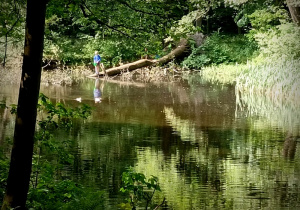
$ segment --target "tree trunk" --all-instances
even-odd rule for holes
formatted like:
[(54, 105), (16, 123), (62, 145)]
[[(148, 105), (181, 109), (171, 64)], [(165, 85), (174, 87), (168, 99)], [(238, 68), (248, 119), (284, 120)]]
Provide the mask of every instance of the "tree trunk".
[(203, 18), (202, 17), (198, 17), (200, 18), (197, 18), (195, 22), (195, 26), (201, 28), (202, 26), (202, 22)]
[(4, 68), (6, 64), (7, 50), (7, 44), (8, 40), (8, 36), (6, 33), (5, 38), (5, 49), (3, 62), (3, 66)]
[(291, 17), (294, 23), (296, 23), (299, 27), (300, 25), (300, 3), (295, 0), (287, 0), (287, 4), (291, 15)]
[[(148, 59), (142, 59), (137, 61), (130, 63), (116, 67), (115, 67), (105, 70), (104, 71), (103, 75), (100, 72), (100, 75), (104, 76), (104, 75), (111, 76), (119, 74), (124, 71), (131, 71), (140, 68), (153, 65), (156, 62)], [(96, 74), (92, 74), (87, 77), (92, 77), (99, 76)]]
[(240, 35), (242, 32), (242, 27), (238, 27), (238, 34)]
[(172, 50), (168, 55), (164, 56), (156, 61), (156, 63), (161, 64), (159, 65), (163, 65), (171, 61), (176, 58), (181, 57), (187, 50), (188, 45), (188, 41), (186, 39), (182, 39), (176, 49)]
[(27, 0), (27, 10), (25, 32), (25, 41), (22, 74), (20, 85), (17, 112), (15, 126), (13, 146), (12, 148), (10, 168), (7, 182), (7, 186), (5, 196), (3, 202), (2, 210), (16, 208), (25, 209), (25, 205), (28, 191), (32, 164), (32, 160), (37, 110), (37, 105), (40, 85), (42, 56), (43, 49), (44, 31), (45, 22), (46, 0)]
[(4, 141), (6, 128), (9, 122), (8, 112), (9, 112), (8, 108), (4, 108), (3, 115), (1, 118), (2, 118), (2, 122), (0, 124), (0, 147), (2, 146)]

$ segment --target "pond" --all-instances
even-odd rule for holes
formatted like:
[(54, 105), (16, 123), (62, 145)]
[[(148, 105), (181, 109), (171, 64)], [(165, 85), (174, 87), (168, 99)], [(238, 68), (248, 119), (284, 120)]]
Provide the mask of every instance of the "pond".
[[(290, 143), (285, 139), (287, 132), (299, 133), (299, 116), (291, 111), (290, 116), (294, 119), (288, 119), (287, 123), (278, 118), (267, 117), (266, 110), (262, 112), (250, 112), (246, 103), (241, 104), (237, 99), (234, 85), (218, 85), (203, 81), (198, 75), (191, 75), (179, 81), (150, 83), (128, 82), (113, 80), (104, 80), (88, 79), (74, 87), (48, 86), (42, 86), (40, 91), (55, 101), (74, 106), (84, 103), (93, 107), (92, 117), (82, 122), (77, 122), (71, 133), (59, 132), (55, 134), (57, 139), (72, 139), (72, 151), (75, 156), (74, 166), (65, 168), (66, 178), (71, 178), (82, 185), (105, 191), (107, 199), (106, 209), (118, 209), (117, 205), (124, 201), (124, 197), (119, 191), (121, 184), (121, 174), (131, 166), (138, 172), (142, 172), (148, 177), (153, 175), (158, 177), (162, 191), (156, 199), (158, 204), (165, 196), (166, 202), (164, 209), (184, 210), (189, 209), (295, 209), (300, 208), (300, 151), (296, 141)], [(14, 123), (9, 114), (1, 110), (0, 115), (1, 146), (6, 136), (12, 137)], [(0, 87), (0, 100), (5, 99), (8, 104), (17, 102), (18, 87), (7, 85)], [(94, 88), (98, 81), (102, 96), (100, 103), (95, 103), (94, 96)], [(265, 107), (260, 100), (258, 107)]]

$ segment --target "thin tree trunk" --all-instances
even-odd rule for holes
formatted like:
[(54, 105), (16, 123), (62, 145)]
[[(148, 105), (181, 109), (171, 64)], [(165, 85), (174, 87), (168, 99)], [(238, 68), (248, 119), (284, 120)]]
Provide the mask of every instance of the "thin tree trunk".
[(209, 18), (207, 16), (206, 30), (207, 28), (207, 34), (209, 34)]
[(7, 125), (9, 121), (8, 112), (9, 112), (8, 108), (4, 108), (2, 119), (2, 122), (0, 124), (0, 146), (4, 145), (3, 144), (6, 133), (5, 133)]
[(7, 43), (8, 39), (7, 41), (8, 38), (8, 34), (6, 34), (5, 37), (5, 49), (3, 63), (3, 68), (6, 64), (7, 50)]
[[(3, 68), (6, 64), (7, 52), (8, 38), (9, 34), (14, 28), (19, 21), (20, 17), (18, 17), (18, 18), (7, 32), (6, 31), (5, 38), (5, 53), (4, 57)], [(6, 26), (3, 27), (7, 28)]]
[(242, 32), (242, 27), (238, 27), (238, 34), (240, 35)]
[(198, 17), (200, 18), (197, 18), (195, 22), (195, 26), (201, 28), (202, 26), (202, 22), (203, 18), (202, 17)]
[(2, 210), (10, 209), (12, 208), (25, 209), (32, 165), (32, 160), (37, 110), (37, 105), (40, 85), (44, 32), (46, 5), (47, 0), (27, 0), (27, 10), (25, 32), (25, 41), (22, 74), (20, 85), (17, 112), (16, 121), (15, 125), (14, 138), (11, 156), (11, 160), (5, 196), (3, 202)]
[(164, 56), (156, 61), (158, 64), (163, 65), (173, 60), (174, 59), (179, 57), (183, 55), (187, 50), (188, 45), (188, 41), (186, 39), (182, 39), (177, 47), (168, 54), (169, 55)]
[(291, 15), (291, 17), (294, 23), (296, 23), (299, 27), (300, 25), (300, 5), (299, 1), (297, 4), (295, 0), (294, 1), (292, 0), (287, 0), (287, 4)]

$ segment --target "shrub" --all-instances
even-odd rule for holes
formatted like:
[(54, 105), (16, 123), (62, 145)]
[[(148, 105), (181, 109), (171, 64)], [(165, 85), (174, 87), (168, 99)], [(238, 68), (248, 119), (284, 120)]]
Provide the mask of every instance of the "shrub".
[(5, 157), (5, 156), (2, 152), (1, 150), (0, 153), (0, 199), (2, 203), (4, 193), (5, 191), (6, 186), (6, 182), (8, 175), (9, 163), (9, 159)]
[[(133, 209), (136, 209), (139, 203), (141, 202), (145, 202), (145, 209), (148, 209), (148, 206), (151, 205), (154, 194), (157, 191), (161, 191), (160, 188), (158, 181), (158, 178), (154, 176), (150, 176), (152, 177), (148, 179), (147, 180), (144, 174), (135, 172), (131, 167), (129, 170), (122, 173), (122, 177), (123, 187), (121, 187), (120, 191), (128, 195), (127, 201)], [(124, 203), (119, 206), (125, 208), (128, 206)], [(159, 207), (157, 205), (155, 209)], [(162, 203), (163, 204), (164, 203), (164, 199)]]
[(271, 29), (275, 29), (278, 25), (286, 23), (290, 19), (286, 10), (279, 7), (271, 6), (270, 7), (258, 10), (257, 10), (250, 15), (247, 15), (247, 19), (250, 21), (252, 28), (249, 33), (249, 34), (245, 35), (250, 39), (253, 40), (254, 36), (259, 33), (264, 33)]
[(286, 22), (289, 18), (286, 10), (278, 7), (272, 6), (264, 9), (258, 10), (257, 10), (250, 15), (247, 16), (249, 19), (251, 23), (253, 29), (251, 30), (262, 31), (266, 31), (282, 23), (286, 23)]
[(300, 58), (300, 47), (299, 43), (300, 37), (300, 27), (299, 27), (292, 23), (286, 23), (278, 26), (274, 29), (269, 30), (265, 33), (259, 33), (255, 35), (255, 39), (258, 43), (260, 50), (260, 57), (266, 58), (271, 61), (276, 60), (280, 58), (285, 60), (289, 60), (296, 59)]
[(229, 63), (243, 63), (252, 58), (253, 55), (257, 48), (256, 44), (248, 40), (245, 36), (241, 35), (235, 36), (226, 35), (222, 35), (218, 33), (214, 33), (214, 34), (206, 39), (203, 45), (197, 48), (193, 47), (191, 55), (186, 59), (182, 63), (184, 67), (198, 69), (212, 64)]

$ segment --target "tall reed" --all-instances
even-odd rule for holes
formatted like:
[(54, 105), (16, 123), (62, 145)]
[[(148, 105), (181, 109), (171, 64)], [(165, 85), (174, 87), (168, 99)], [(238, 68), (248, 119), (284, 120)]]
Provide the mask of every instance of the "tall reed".
[(201, 75), (203, 79), (214, 83), (231, 84), (233, 84), (236, 80), (240, 73), (247, 69), (248, 65), (246, 64), (221, 64), (217, 66), (215, 66), (215, 65), (203, 68), (201, 71)]
[(258, 65), (249, 65), (249, 67), (240, 74), (236, 81), (236, 90), (244, 94), (247, 93), (251, 95), (261, 95), (270, 97), (274, 102), (282, 100), (289, 101), (296, 105), (300, 105), (300, 59), (296, 59), (298, 60), (280, 61)]

